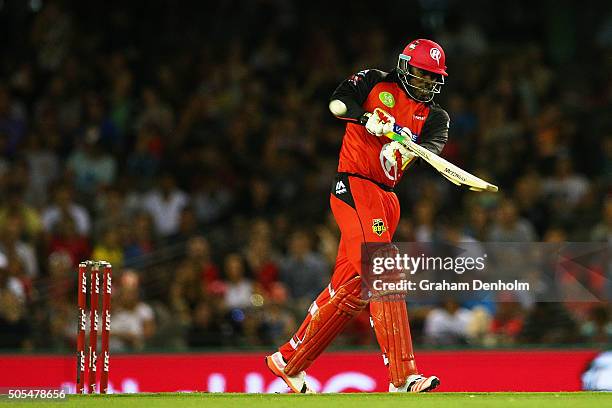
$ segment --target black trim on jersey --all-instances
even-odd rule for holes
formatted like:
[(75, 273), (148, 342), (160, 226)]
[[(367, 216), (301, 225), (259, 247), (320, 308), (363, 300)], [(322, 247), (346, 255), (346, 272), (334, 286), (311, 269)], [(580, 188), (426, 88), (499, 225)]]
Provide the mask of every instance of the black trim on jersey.
[(356, 121), (361, 123), (361, 120), (366, 112), (362, 107), (372, 89), (377, 84), (386, 80), (388, 73), (374, 69), (370, 69), (361, 71), (354, 75), (350, 78), (343, 81), (336, 89), (332, 95), (330, 100), (340, 100), (347, 106), (347, 113), (339, 118), (350, 121)]
[[(337, 173), (332, 184), (331, 193), (333, 195), (340, 200), (344, 202), (354, 209), (357, 209), (351, 192), (349, 179), (347, 173)], [(338, 185), (341, 181), (343, 185), (344, 191), (338, 189)], [(340, 193), (337, 192), (340, 191)]]
[(449, 122), (450, 122), (448, 113), (438, 105), (431, 103), (428, 115), (421, 131), (419, 144), (435, 154), (440, 154), (448, 139)]
[(379, 183), (369, 178), (356, 173), (340, 172), (339, 175), (345, 175), (362, 179), (369, 181), (373, 183), (383, 190), (388, 192), (392, 192), (394, 191), (393, 187), (391, 187), (381, 183)]

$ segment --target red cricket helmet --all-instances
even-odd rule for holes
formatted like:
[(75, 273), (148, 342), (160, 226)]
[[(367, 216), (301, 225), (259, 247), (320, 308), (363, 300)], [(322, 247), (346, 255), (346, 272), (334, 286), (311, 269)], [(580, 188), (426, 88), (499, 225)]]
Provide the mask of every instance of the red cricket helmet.
[(402, 55), (408, 56), (407, 62), (411, 65), (424, 70), (445, 76), (447, 76), (445, 61), (445, 55), (444, 51), (440, 45), (433, 41), (425, 39), (417, 39), (409, 43), (403, 50)]
[[(398, 75), (406, 91), (414, 98), (423, 102), (428, 102), (432, 100), (435, 94), (439, 93), (444, 82), (444, 77), (447, 76), (444, 51), (440, 45), (433, 41), (425, 39), (418, 39), (410, 42), (399, 56), (398, 60), (397, 69)], [(427, 73), (422, 73), (434, 77), (433, 81), (418, 75), (417, 70), (411, 69), (411, 66)], [(419, 85), (414, 85), (411, 80), (413, 78), (419, 79)]]

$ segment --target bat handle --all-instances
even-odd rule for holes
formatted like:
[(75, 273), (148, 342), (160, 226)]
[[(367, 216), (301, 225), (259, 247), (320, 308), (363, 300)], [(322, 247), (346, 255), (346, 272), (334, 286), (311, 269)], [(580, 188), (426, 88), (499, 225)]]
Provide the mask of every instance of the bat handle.
[(396, 123), (394, 123), (393, 128), (393, 132), (401, 135), (404, 130), (404, 128)]
[(405, 138), (401, 135), (395, 132), (390, 132), (385, 135), (385, 136), (390, 139), (399, 142), (403, 142)]

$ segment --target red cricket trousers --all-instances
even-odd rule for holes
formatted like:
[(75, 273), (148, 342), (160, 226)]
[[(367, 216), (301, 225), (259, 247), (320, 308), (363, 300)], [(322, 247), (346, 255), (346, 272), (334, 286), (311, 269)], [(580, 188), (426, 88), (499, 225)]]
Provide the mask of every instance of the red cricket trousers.
[(338, 253), (330, 283), (318, 296), (309, 308), (307, 316), (298, 330), (290, 340), (278, 349), (287, 362), (303, 339), (307, 326), (319, 307), (327, 303), (338, 287), (361, 273), (361, 256), (362, 244), (366, 242), (375, 242), (390, 243), (399, 222), (400, 212), (398, 197), (390, 189), (362, 177), (345, 173), (339, 173), (336, 178), (332, 188), (330, 203), (333, 214), (341, 232)]

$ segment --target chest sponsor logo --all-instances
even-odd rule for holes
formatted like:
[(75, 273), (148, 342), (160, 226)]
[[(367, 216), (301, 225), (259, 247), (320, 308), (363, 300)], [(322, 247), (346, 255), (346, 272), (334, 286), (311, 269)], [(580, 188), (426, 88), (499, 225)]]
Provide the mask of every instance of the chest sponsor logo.
[(395, 100), (392, 94), (388, 92), (380, 92), (379, 97), (380, 101), (386, 106), (392, 109), (395, 105)]
[(413, 115), (413, 118), (417, 120), (421, 121), (425, 120), (425, 116), (419, 115), (415, 115), (417, 114)]
[(387, 232), (387, 228), (384, 223), (383, 219), (378, 218), (371, 220), (373, 221), (372, 226), (372, 231), (379, 236), (383, 236), (382, 235), (386, 230)]

